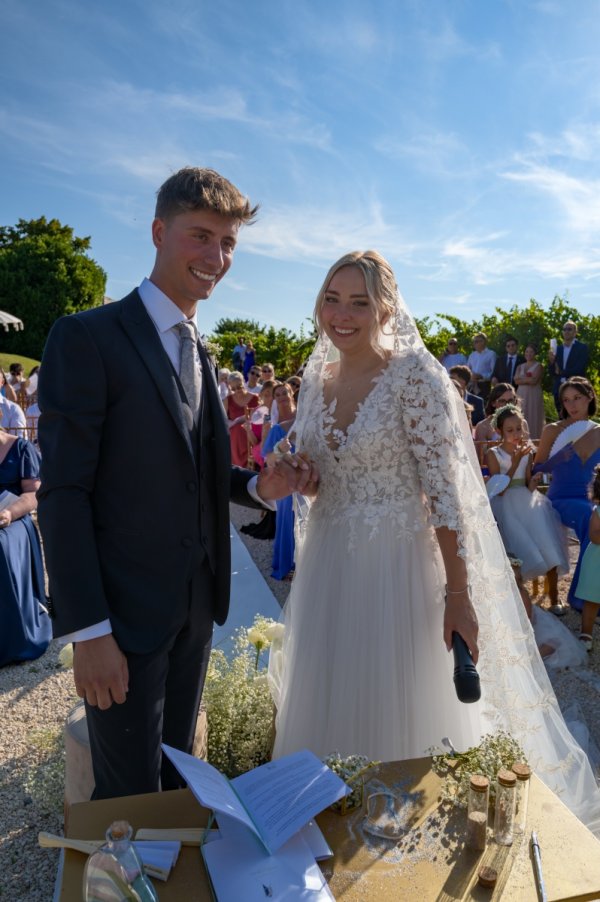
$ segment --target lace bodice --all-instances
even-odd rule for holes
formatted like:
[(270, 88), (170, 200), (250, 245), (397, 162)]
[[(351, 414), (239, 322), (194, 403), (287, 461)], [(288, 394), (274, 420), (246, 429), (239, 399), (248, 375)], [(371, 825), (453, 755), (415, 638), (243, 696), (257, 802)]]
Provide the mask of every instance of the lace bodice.
[(486, 503), (484, 494), (466, 503), (460, 492), (460, 468), (470, 466), (467, 457), (461, 449), (463, 438), (440, 398), (446, 397), (445, 392), (436, 393), (436, 382), (429, 373), (424, 380), (418, 352), (392, 359), (382, 373), (374, 379), (371, 391), (359, 406), (354, 420), (345, 434), (335, 427), (335, 398), (329, 406), (324, 403), (322, 390), (302, 400), (312, 405), (301, 438), (301, 446), (318, 464), (321, 477), (318, 497), (310, 513), (311, 517), (327, 517), (331, 523), (348, 523), (352, 540), (357, 522), (367, 523), (374, 537), (383, 518), (392, 522), (401, 538), (429, 524), (448, 527), (460, 532), (466, 511), (476, 522), (478, 503)]

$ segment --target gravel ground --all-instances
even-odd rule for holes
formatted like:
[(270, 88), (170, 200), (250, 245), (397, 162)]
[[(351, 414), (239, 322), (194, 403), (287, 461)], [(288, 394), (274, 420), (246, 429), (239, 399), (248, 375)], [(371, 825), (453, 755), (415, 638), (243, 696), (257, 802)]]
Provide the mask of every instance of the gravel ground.
[[(41, 830), (60, 834), (62, 828), (63, 782), (64, 770), (61, 731), (66, 715), (76, 701), (71, 672), (60, 669), (57, 659), (60, 648), (55, 641), (38, 661), (0, 668), (0, 899), (15, 902), (48, 902), (52, 899), (58, 852), (39, 849), (36, 835)], [(552, 677), (561, 706), (566, 707), (575, 699), (580, 704), (592, 736), (600, 747), (600, 628), (596, 625), (596, 646), (589, 658), (589, 669), (562, 672)], [(270, 576), (272, 542), (254, 539), (241, 533), (242, 539), (280, 604), (284, 603), (289, 591), (289, 583), (273, 580)], [(232, 505), (232, 521), (237, 528), (258, 519), (257, 512)], [(579, 629), (579, 614), (570, 610), (562, 622), (577, 634)], [(561, 598), (566, 596), (568, 580), (560, 580)], [(572, 548), (573, 558), (577, 548)]]

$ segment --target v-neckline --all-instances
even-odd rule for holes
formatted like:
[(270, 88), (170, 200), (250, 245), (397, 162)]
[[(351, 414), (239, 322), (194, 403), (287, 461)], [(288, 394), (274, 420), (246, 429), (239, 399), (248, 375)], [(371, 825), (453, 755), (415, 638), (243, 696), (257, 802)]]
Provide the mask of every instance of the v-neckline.
[[(333, 417), (338, 400), (336, 395), (328, 405), (325, 400), (325, 379), (321, 383), (321, 433), (324, 443), (335, 459), (339, 460), (338, 454), (345, 450), (367, 403), (372, 397), (381, 382), (391, 363), (391, 358), (378, 374), (373, 377), (371, 387), (362, 400), (358, 402), (353, 419), (344, 430), (336, 426)], [(328, 441), (325, 419), (330, 417), (331, 423), (330, 436), (340, 435), (341, 439), (334, 448)]]

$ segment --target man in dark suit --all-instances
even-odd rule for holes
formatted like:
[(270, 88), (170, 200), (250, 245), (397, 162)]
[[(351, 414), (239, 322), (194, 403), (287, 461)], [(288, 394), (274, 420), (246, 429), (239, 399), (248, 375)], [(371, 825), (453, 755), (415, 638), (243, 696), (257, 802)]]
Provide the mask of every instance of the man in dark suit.
[(562, 328), (563, 342), (558, 344), (555, 352), (550, 350), (548, 356), (549, 363), (548, 369), (553, 379), (553, 394), (557, 411), (560, 415), (560, 405), (558, 395), (560, 384), (574, 376), (585, 376), (589, 359), (589, 350), (587, 345), (577, 339), (577, 325), (572, 321), (567, 321)]
[(505, 343), (505, 355), (499, 355), (496, 361), (492, 375), (491, 381), (493, 386), (499, 383), (506, 383), (515, 386), (514, 377), (517, 367), (521, 364), (525, 362), (524, 356), (517, 353), (518, 349), (518, 343), (514, 336), (507, 336)]
[(210, 649), (213, 620), (222, 625), (228, 614), (230, 578), (229, 499), (257, 507), (294, 490), (313, 490), (317, 474), (300, 458), (285, 459), (271, 472), (258, 475), (230, 466), (229, 436), (211, 362), (197, 337), (195, 319), (197, 300), (208, 298), (231, 264), (240, 226), (253, 220), (256, 210), (230, 182), (211, 170), (187, 168), (171, 176), (159, 190), (152, 232), (157, 257), (150, 277), (122, 301), (57, 320), (47, 340), (39, 387), (39, 440), (43, 455), (42, 484), (39, 494), (39, 520), (44, 540), (56, 637), (69, 634), (74, 643), (74, 676), (77, 693), (85, 699), (97, 798), (148, 792), (182, 785), (173, 767), (161, 758), (161, 741), (190, 752)]

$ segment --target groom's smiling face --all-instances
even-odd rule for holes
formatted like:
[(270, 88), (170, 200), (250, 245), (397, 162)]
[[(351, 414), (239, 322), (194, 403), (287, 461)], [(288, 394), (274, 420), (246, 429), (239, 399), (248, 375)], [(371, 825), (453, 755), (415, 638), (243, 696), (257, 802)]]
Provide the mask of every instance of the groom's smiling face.
[(152, 238), (157, 251), (155, 265), (150, 278), (188, 317), (193, 314), (197, 301), (209, 297), (214, 287), (223, 277), (231, 266), (239, 228), (238, 221), (210, 210), (201, 209), (183, 212), (168, 219), (155, 219), (152, 225)]

